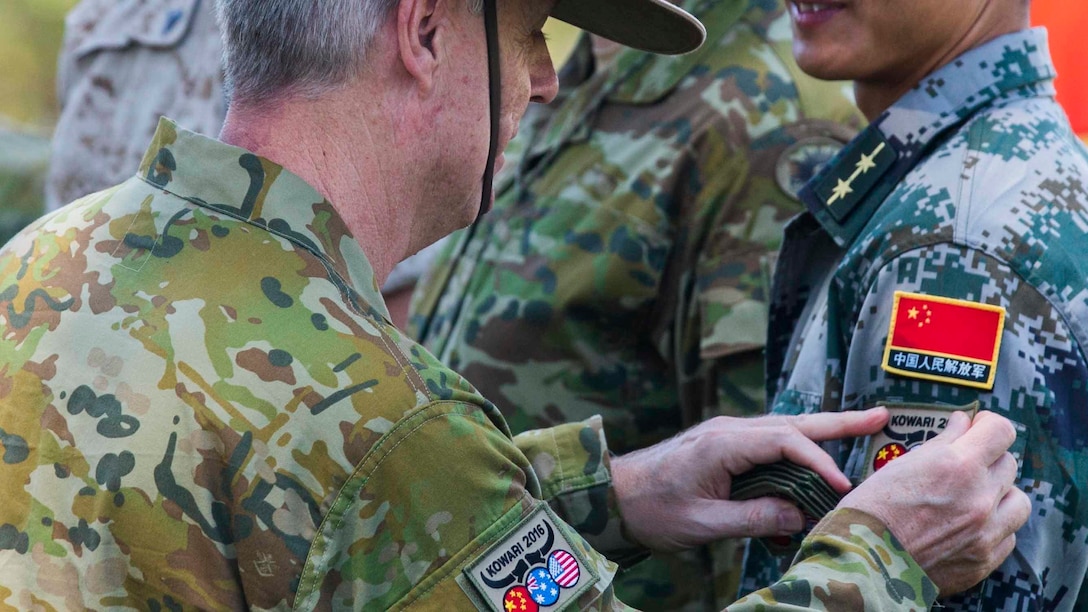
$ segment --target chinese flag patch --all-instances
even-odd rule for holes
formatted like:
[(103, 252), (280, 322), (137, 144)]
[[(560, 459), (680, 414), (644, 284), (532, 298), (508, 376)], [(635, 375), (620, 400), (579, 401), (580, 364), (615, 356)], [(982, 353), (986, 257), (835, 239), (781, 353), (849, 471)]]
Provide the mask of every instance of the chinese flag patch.
[(990, 390), (993, 386), (1006, 309), (1002, 307), (948, 298), (896, 291), (882, 367), (887, 372), (905, 376)]

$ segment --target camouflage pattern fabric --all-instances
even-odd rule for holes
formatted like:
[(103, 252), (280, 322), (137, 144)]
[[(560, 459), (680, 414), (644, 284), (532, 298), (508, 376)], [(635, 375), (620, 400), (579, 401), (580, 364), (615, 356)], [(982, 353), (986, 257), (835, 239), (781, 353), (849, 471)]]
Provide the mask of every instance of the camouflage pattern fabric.
[[(610, 585), (616, 567), (567, 524), (595, 537), (604, 552), (622, 541), (620, 519), (611, 494), (609, 454), (599, 418), (523, 434), (513, 440), (500, 413), (460, 377), (389, 324), (371, 266), (333, 207), (301, 179), (266, 159), (183, 130), (163, 120), (136, 177), (37, 220), (0, 251), (0, 495), (0, 609), (73, 609), (486, 609), (464, 574), (552, 501), (551, 525), (578, 561), (582, 581), (569, 607), (623, 610)], [(754, 601), (795, 603), (741, 606), (737, 610), (792, 610), (808, 585), (831, 601), (811, 599), (814, 608), (841, 609), (838, 603), (925, 606), (933, 589), (923, 573), (884, 528), (863, 515), (843, 511), (829, 518), (824, 539), (805, 547), (791, 583), (757, 595)], [(856, 590), (835, 587), (844, 578), (859, 585)]]
[(5, 243), (25, 226), (42, 215), (44, 211), (44, 184), (49, 158), (49, 144), (47, 138), (19, 129), (9, 128), (0, 120), (0, 245)]
[(222, 46), (214, 11), (214, 0), (82, 0), (66, 17), (65, 37), (58, 64), (58, 98), (62, 107), (53, 141), (53, 158), (47, 185), (47, 203), (50, 211), (88, 194), (126, 181), (140, 161), (161, 115), (169, 116), (197, 132), (215, 136), (220, 130), (226, 112), (221, 65)]
[[(1033, 515), (1017, 536), (1016, 550), (978, 589), (942, 602), (945, 610), (1088, 610), (1088, 434), (1085, 345), (1088, 340), (1088, 207), (1088, 156), (1055, 100), (1045, 30), (1031, 30), (1000, 37), (963, 55), (924, 79), (864, 131), (802, 194), (810, 211), (789, 225), (775, 282), (768, 347), (768, 380), (773, 412), (788, 414), (860, 409), (876, 405), (964, 405), (976, 401), (1024, 426), (1026, 434), (1019, 485), (1032, 499)], [(992, 390), (966, 384), (983, 375), (972, 366), (960, 382), (947, 379), (965, 362), (941, 358), (941, 372), (923, 356), (908, 374), (890, 374), (883, 369), (896, 290), (1005, 308)], [(746, 562), (746, 589), (776, 577), (775, 561), (760, 544), (752, 543)], [(866, 439), (836, 449), (842, 466), (855, 479), (866, 469)]]
[[(595, 70), (587, 38), (560, 72), (561, 96), (550, 107), (531, 110), (506, 154), (506, 164), (497, 181), (495, 208), (472, 230), (454, 238), (416, 291), (408, 330), (500, 407), (515, 432), (602, 414), (611, 448), (620, 453), (645, 447), (715, 415), (748, 415), (763, 412), (763, 354), (770, 273), (785, 221), (800, 210), (795, 191), (856, 132), (859, 121), (842, 86), (814, 81), (800, 73), (791, 57), (789, 20), (780, 1), (702, 0), (685, 4), (709, 27), (708, 42), (696, 53), (672, 59), (626, 50), (606, 69)], [(622, 599), (645, 609), (719, 610), (736, 597), (739, 553), (735, 542), (677, 555), (660, 555), (623, 573), (616, 588)]]

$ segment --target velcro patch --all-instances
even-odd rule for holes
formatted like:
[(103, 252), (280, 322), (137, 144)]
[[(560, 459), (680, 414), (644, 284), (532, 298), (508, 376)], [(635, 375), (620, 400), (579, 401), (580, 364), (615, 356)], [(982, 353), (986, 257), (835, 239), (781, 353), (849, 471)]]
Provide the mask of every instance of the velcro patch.
[(559, 521), (547, 505), (542, 503), (524, 518), (505, 536), (463, 570), (464, 575), (480, 595), (471, 599), (486, 603), (486, 609), (495, 612), (537, 612), (541, 610), (560, 610), (594, 585), (599, 577), (577, 548), (572, 545), (557, 525)]
[(989, 390), (993, 387), (1005, 315), (1005, 308), (962, 300), (897, 291), (895, 295), (887, 341), (882, 366), (885, 371), (904, 376)]
[(927, 404), (885, 404), (891, 416), (882, 431), (870, 437), (863, 473), (863, 479), (868, 477), (888, 463), (898, 458), (944, 431), (947, 425), (949, 416), (956, 411), (963, 411), (973, 418), (980, 406), (977, 401), (965, 406), (958, 406)]

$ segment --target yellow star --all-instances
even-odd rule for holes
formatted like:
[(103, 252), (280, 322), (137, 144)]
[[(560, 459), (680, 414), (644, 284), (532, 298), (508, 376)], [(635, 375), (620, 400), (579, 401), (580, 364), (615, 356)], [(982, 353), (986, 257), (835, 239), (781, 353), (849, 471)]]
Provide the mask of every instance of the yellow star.
[(833, 190), (833, 194), (828, 203), (829, 205), (840, 199), (844, 199), (849, 194), (853, 192), (850, 182), (838, 179), (837, 185)]
[(506, 609), (508, 612), (512, 612), (516, 607), (516, 605), (512, 599), (507, 599), (504, 604)]
[(856, 169), (863, 174), (876, 167), (875, 158), (879, 151), (875, 151), (868, 155), (862, 154), (856, 165)]
[(881, 449), (878, 453), (878, 459), (883, 460), (887, 458), (887, 450), (885, 449)]
[(913, 307), (908, 311), (908, 318), (911, 319), (917, 319), (919, 312), (917, 308)]

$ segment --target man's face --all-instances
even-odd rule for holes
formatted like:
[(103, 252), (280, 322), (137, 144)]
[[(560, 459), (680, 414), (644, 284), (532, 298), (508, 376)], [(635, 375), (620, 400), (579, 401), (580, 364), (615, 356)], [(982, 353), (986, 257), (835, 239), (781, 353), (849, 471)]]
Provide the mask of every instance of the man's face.
[[(472, 194), (456, 206), (462, 208), (454, 230), (472, 221), (478, 209), (490, 132), (487, 54), (482, 15), (472, 14), (465, 8), (459, 21), (461, 42), (457, 56), (460, 63), (451, 73), (446, 90), (449, 100), (445, 160), (451, 165), (446, 170), (467, 179), (468, 183), (458, 180)], [(542, 29), (555, 0), (496, 0), (500, 49), (502, 97), (495, 172), (505, 162), (501, 153), (517, 131), (518, 125), (530, 102), (547, 103), (555, 97), (558, 88), (556, 75)], [(461, 190), (450, 190), (447, 195), (457, 196)]]
[(912, 85), (929, 72), (951, 59), (950, 54), (968, 34), (989, 0), (854, 0), (801, 2), (788, 0), (794, 31), (793, 51), (802, 70), (818, 78), (889, 84)]

